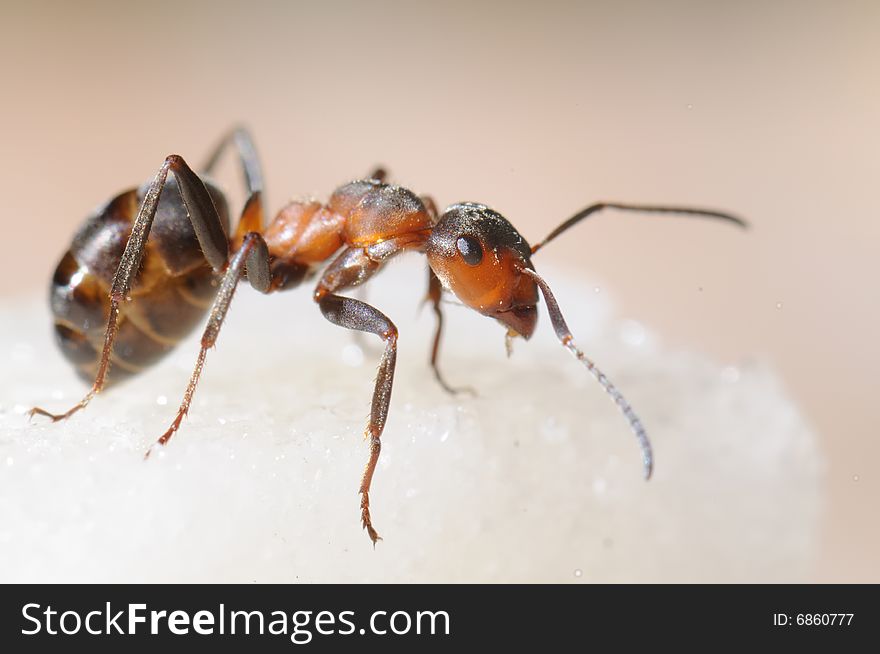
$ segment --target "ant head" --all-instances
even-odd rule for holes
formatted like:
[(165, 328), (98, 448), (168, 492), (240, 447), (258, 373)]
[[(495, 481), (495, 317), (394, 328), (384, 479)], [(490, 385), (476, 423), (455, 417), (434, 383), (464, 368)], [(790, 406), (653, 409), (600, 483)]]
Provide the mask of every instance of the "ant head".
[(530, 247), (518, 232), (503, 216), (483, 205), (474, 203), (460, 203), (448, 207), (433, 229), (426, 246), (427, 257), (431, 268), (446, 288), (450, 290), (466, 305), (487, 316), (495, 318), (513, 332), (528, 339), (536, 329), (538, 290), (534, 280), (521, 271), (526, 268), (533, 269), (530, 259)]

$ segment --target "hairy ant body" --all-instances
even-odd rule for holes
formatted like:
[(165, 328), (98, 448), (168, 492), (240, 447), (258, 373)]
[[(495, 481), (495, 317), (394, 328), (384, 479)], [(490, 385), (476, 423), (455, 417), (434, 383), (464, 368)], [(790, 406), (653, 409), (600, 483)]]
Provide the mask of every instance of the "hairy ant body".
[[(262, 294), (296, 287), (332, 258), (320, 277), (313, 296), (325, 318), (338, 326), (374, 334), (384, 342), (367, 429), (371, 449), (360, 485), (362, 523), (374, 544), (379, 537), (370, 517), (369, 494), (390, 402), (396, 360), (398, 332), (391, 320), (371, 304), (339, 294), (369, 280), (390, 258), (406, 250), (425, 253), (429, 266), (428, 294), (437, 320), (430, 361), (436, 378), (451, 393), (436, 364), (442, 330), (441, 295), (444, 288), (457, 296), (465, 305), (505, 326), (508, 337), (530, 338), (536, 328), (539, 291), (543, 294), (554, 329), (562, 344), (587, 367), (625, 415), (640, 445), (646, 479), (652, 474), (653, 458), (650, 443), (640, 420), (619, 391), (576, 345), (548, 283), (533, 269), (532, 255), (561, 233), (601, 209), (688, 214), (717, 218), (744, 226), (741, 220), (728, 214), (698, 209), (598, 203), (577, 213), (532, 247), (502, 215), (479, 203), (458, 203), (439, 214), (432, 199), (384, 182), (384, 170), (337, 188), (326, 203), (296, 200), (284, 207), (267, 227), (263, 228), (262, 173), (252, 141), (244, 129), (235, 129), (223, 139), (197, 175), (178, 154), (167, 157), (151, 183), (123, 192), (85, 221), (59, 265), (52, 280), (51, 303), (59, 345), (80, 374), (94, 382), (82, 400), (61, 415), (35, 408), (29, 412), (59, 421), (84, 408), (105, 385), (111, 361), (123, 375), (133, 374), (157, 361), (198, 324), (210, 308), (197, 362), (175, 418), (153, 447), (168, 443), (187, 413), (210, 347), (214, 345), (237, 285), (243, 276)], [(235, 229), (231, 229), (223, 192), (208, 178), (225, 148), (236, 147), (249, 196)]]

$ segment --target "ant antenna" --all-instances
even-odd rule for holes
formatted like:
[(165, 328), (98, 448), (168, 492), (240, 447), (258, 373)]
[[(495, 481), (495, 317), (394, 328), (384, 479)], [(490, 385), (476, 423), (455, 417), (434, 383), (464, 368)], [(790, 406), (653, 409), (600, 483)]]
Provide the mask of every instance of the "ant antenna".
[(587, 217), (605, 208), (648, 213), (667, 213), (715, 218), (731, 222), (744, 229), (748, 227), (748, 223), (737, 217), (726, 213), (708, 210), (690, 208), (624, 204), (600, 202), (585, 208), (561, 224), (555, 229), (543, 240), (532, 246), (531, 250), (532, 254), (565, 231)]
[(522, 267), (521, 271), (534, 279), (540, 288), (545, 299), (552, 324), (557, 335), (563, 346), (582, 362), (621, 410), (635, 435), (641, 450), (645, 480), (650, 479), (653, 468), (653, 456), (651, 444), (646, 432), (640, 420), (628, 402), (607, 377), (576, 345), (556, 300), (546, 281), (532, 269)]

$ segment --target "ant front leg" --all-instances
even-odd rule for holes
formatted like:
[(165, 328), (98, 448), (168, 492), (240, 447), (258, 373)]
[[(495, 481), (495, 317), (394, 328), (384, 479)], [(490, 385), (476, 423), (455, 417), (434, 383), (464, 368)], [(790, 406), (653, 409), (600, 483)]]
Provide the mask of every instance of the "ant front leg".
[(446, 382), (439, 368), (438, 362), (443, 326), (443, 315), (441, 306), (442, 292), (442, 285), (439, 279), (429, 266), (428, 271), (429, 276), (428, 291), (425, 300), (430, 301), (436, 318), (436, 327), (430, 357), (430, 362), (435, 378), (445, 391), (453, 395), (464, 394), (476, 395), (476, 391), (470, 387), (454, 387)]
[[(201, 346), (195, 367), (174, 421), (153, 447), (166, 444), (178, 429), (189, 408), (204, 365), (208, 349), (214, 346), (232, 300), (234, 293), (243, 273), (247, 271), (247, 279), (255, 289), (265, 294), (271, 291), (271, 276), (268, 249), (263, 237), (258, 232), (250, 232), (244, 236), (242, 244), (232, 258), (222, 280), (201, 340)], [(145, 458), (149, 458), (152, 448), (145, 453)]]
[(104, 387), (114, 343), (118, 330), (118, 317), (120, 304), (127, 300), (134, 280), (139, 270), (161, 194), (166, 183), (168, 173), (173, 172), (177, 180), (180, 194), (204, 256), (215, 271), (220, 272), (226, 267), (229, 246), (222, 222), (204, 183), (179, 155), (170, 155), (165, 160), (149, 186), (141, 206), (132, 226), (131, 233), (111, 285), (109, 314), (101, 356), (93, 386), (80, 402), (64, 413), (55, 415), (37, 406), (29, 412), (29, 416), (40, 415), (45, 416), (55, 422), (69, 417), (86, 406)]
[(368, 250), (353, 248), (343, 251), (328, 268), (315, 290), (315, 298), (323, 315), (331, 322), (344, 328), (375, 334), (384, 342), (385, 348), (379, 364), (371, 406), (370, 418), (365, 434), (370, 443), (370, 455), (362, 476), (359, 488), (362, 526), (367, 532), (374, 545), (380, 538), (372, 523), (370, 511), (369, 492), (381, 449), (381, 436), (386, 422), (391, 398), (397, 351), (398, 330), (388, 317), (371, 305), (356, 299), (337, 295), (336, 291), (359, 285), (365, 281), (380, 268), (383, 260), (401, 250), (391, 239), (382, 243), (383, 252), (381, 261), (370, 257)]
[[(466, 393), (476, 397), (476, 391), (470, 387), (455, 388), (446, 382), (438, 366), (439, 350), (442, 336), (443, 324), (443, 316), (441, 303), (443, 289), (440, 281), (429, 265), (428, 270), (428, 290), (422, 304), (430, 300), (436, 320), (436, 327), (430, 357), (430, 363), (436, 380), (447, 393), (454, 395)], [(421, 195), (420, 199), (431, 217), (433, 224), (437, 221), (439, 214), (437, 206), (432, 197), (427, 195)]]

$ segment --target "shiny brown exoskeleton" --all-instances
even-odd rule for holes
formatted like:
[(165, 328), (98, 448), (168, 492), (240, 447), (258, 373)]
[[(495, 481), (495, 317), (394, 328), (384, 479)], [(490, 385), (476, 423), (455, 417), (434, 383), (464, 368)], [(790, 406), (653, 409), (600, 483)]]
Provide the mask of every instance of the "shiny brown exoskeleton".
[[(60, 420), (83, 408), (105, 385), (110, 364), (127, 376), (155, 362), (194, 327), (210, 307), (197, 362), (176, 417), (156, 445), (167, 444), (188, 411), (208, 350), (215, 342), (236, 288), (243, 275), (262, 294), (294, 287), (315, 274), (328, 259), (313, 294), (325, 318), (341, 327), (375, 334), (386, 344), (378, 369), (367, 431), (371, 450), (360, 484), (362, 523), (374, 544), (379, 537), (372, 525), (369, 507), (369, 490), (381, 448), (381, 436), (387, 418), (395, 368), (398, 331), (390, 319), (372, 305), (340, 294), (369, 280), (392, 257), (407, 250), (425, 253), (429, 264), (428, 295), (438, 320), (430, 360), (436, 378), (447, 391), (456, 392), (442, 379), (437, 362), (442, 327), (441, 294), (446, 288), (467, 306), (503, 324), (508, 338), (530, 338), (536, 328), (539, 288), (546, 302), (552, 325), (560, 341), (588, 368), (626, 416), (641, 448), (646, 479), (652, 473), (653, 455), (647, 435), (635, 412), (604, 374), (577, 347), (548, 284), (535, 270), (530, 258), (540, 247), (601, 208), (687, 214), (718, 218), (743, 226), (742, 220), (724, 213), (698, 209), (598, 203), (581, 210), (532, 247), (502, 215), (480, 203), (454, 203), (439, 216), (432, 199), (384, 182), (384, 170), (339, 187), (326, 202), (296, 201), (285, 206), (264, 230), (262, 224), (262, 176), (251, 138), (239, 128), (222, 141), (198, 176), (179, 155), (169, 155), (150, 184), (118, 195), (86, 221), (56, 270), (52, 283), (51, 300), (59, 344), (81, 375), (95, 381), (83, 400), (61, 415), (36, 408), (30, 412)], [(231, 231), (225, 197), (207, 177), (228, 145), (237, 147), (249, 197), (237, 226)]]

